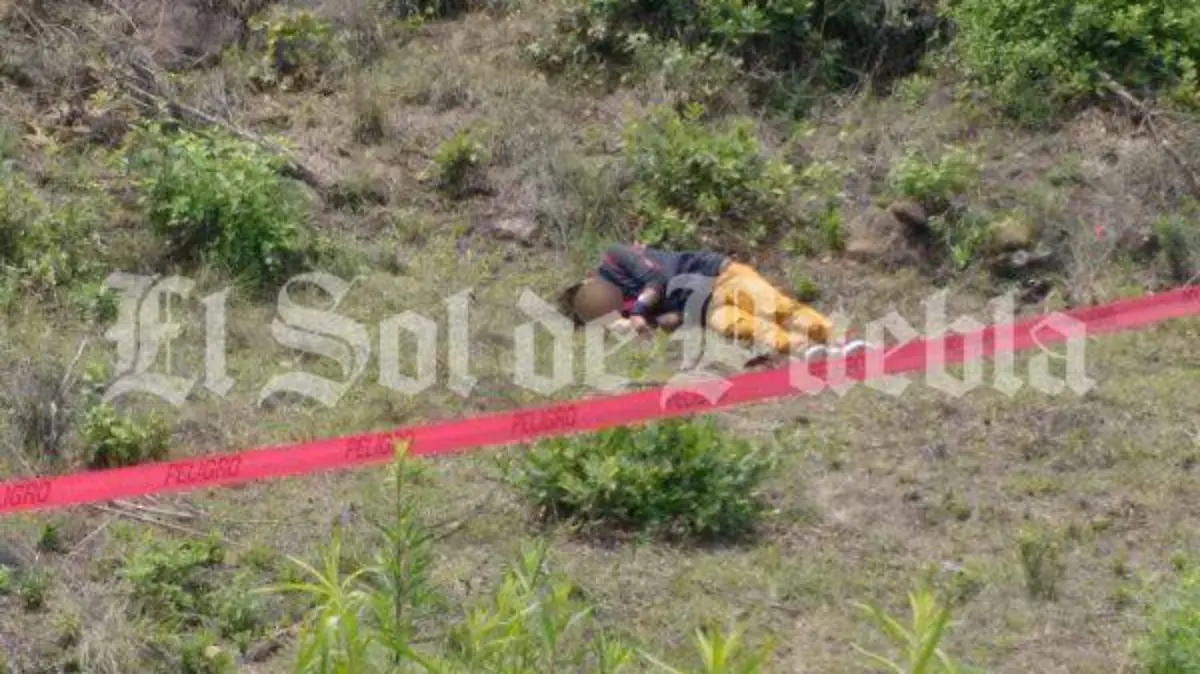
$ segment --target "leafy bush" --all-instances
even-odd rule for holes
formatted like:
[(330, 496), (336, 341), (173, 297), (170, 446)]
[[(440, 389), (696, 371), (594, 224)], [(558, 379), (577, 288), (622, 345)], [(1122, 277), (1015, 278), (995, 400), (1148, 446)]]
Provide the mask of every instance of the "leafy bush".
[(546, 517), (559, 517), (579, 522), (711, 539), (740, 537), (753, 531), (766, 506), (753, 491), (775, 465), (775, 457), (738, 438), (724, 436), (712, 421), (672, 421), (635, 428), (616, 428), (591, 436), (549, 439), (530, 450), (506, 476)]
[(169, 446), (170, 430), (161, 419), (153, 415), (143, 419), (127, 415), (119, 415), (111, 405), (99, 404), (88, 408), (84, 415), (83, 436), (89, 448), (89, 466), (96, 468), (108, 468), (132, 465), (149, 460), (157, 460), (165, 456)]
[(700, 121), (702, 108), (691, 104), (682, 115), (671, 108), (659, 107), (648, 119), (632, 121), (625, 130), (626, 160), (632, 171), (632, 211), (639, 224), (643, 242), (649, 245), (692, 245), (699, 236), (729, 222), (752, 239), (759, 239), (777, 226), (788, 224), (793, 218), (789, 206), (792, 190), (797, 183), (792, 167), (781, 160), (764, 159), (749, 120), (736, 120), (723, 130), (711, 130)]
[(12, 287), (35, 296), (45, 296), (55, 290), (87, 276), (94, 268), (94, 251), (87, 246), (99, 215), (92, 195), (77, 195), (58, 206), (44, 198), (18, 173), (0, 169), (0, 262), (3, 266), (3, 276)]
[(480, 187), (487, 158), (486, 149), (470, 130), (460, 130), (439, 145), (433, 154), (433, 176), (440, 188), (456, 198), (464, 196), (473, 189)]
[(451, 18), (471, 10), (477, 4), (469, 0), (382, 0), (387, 11), (401, 18), (417, 18), (434, 19)]
[(733, 59), (744, 73), (755, 76), (769, 90), (780, 81), (788, 83), (815, 82), (840, 87), (857, 81), (862, 73), (879, 63), (898, 64), (904, 71), (924, 48), (929, 26), (908, 21), (898, 12), (891, 11), (883, 0), (853, 0), (832, 5), (811, 0), (724, 0), (702, 3), (686, 0), (583, 0), (560, 19), (552, 36), (528, 45), (529, 53), (540, 67), (551, 72), (575, 71), (600, 66), (621, 73), (638, 62), (639, 51), (648, 45), (677, 43), (689, 50), (711, 50)]
[(908, 151), (902, 159), (892, 166), (888, 176), (888, 188), (894, 196), (912, 199), (918, 202), (929, 212), (940, 212), (947, 208), (953, 198), (966, 192), (979, 182), (980, 168), (977, 157), (963, 148), (949, 147), (936, 158), (932, 159), (912, 150)]
[(45, 608), (52, 581), (50, 573), (44, 569), (35, 569), (24, 572), (16, 588), (16, 594), (20, 599), (24, 608), (30, 611), (38, 611)]
[(262, 88), (279, 88), (283, 90), (302, 89), (320, 80), (323, 71), (336, 56), (336, 36), (332, 26), (307, 10), (290, 14), (282, 14), (268, 17), (257, 17), (247, 25), (252, 30), (263, 34), (265, 41), (263, 52), (251, 75), (253, 81)]
[(955, 42), (963, 64), (1001, 103), (1020, 119), (1036, 122), (1052, 114), (1061, 106), (1095, 92), (1102, 70), (1129, 88), (1148, 94), (1159, 92), (1181, 103), (1200, 104), (1200, 80), (1196, 77), (1200, 56), (1200, 5), (1172, 0), (1085, 0), (950, 0), (942, 8), (956, 24)]
[(216, 540), (164, 540), (145, 536), (118, 574), (131, 583), (136, 607), (146, 614), (170, 621), (175, 621), (199, 613), (200, 602), (214, 587), (200, 571), (219, 565), (224, 559), (224, 550)]
[(1022, 530), (1018, 536), (1018, 548), (1025, 577), (1027, 590), (1030, 596), (1037, 599), (1052, 600), (1057, 598), (1059, 585), (1065, 574), (1066, 566), (1062, 558), (1062, 544), (1053, 533), (1031, 530)]
[(168, 238), (176, 255), (205, 258), (222, 265), (232, 274), (263, 285), (273, 283), (293, 269), (303, 251), (299, 226), (306, 216), (306, 205), (295, 184), (280, 175), (282, 160), (249, 143), (220, 131), (181, 131), (168, 135), (159, 124), (138, 126), (127, 149), (126, 166), (135, 173), (140, 202), (158, 233)]
[(1200, 670), (1200, 577), (1195, 568), (1186, 568), (1178, 581), (1159, 601), (1149, 616), (1147, 631), (1140, 639), (1137, 647), (1139, 658), (1146, 674), (1189, 674)]
[(1192, 279), (1193, 274), (1192, 245), (1190, 232), (1193, 228), (1184, 218), (1177, 216), (1170, 217), (1164, 216), (1156, 220), (1155, 227), (1165, 260), (1172, 278), (1177, 283), (1185, 283)]

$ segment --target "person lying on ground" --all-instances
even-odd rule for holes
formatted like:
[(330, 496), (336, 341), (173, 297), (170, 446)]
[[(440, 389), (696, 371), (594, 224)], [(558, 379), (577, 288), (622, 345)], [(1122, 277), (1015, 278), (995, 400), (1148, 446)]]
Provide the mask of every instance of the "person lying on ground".
[[(681, 326), (690, 309), (698, 308), (697, 323), (730, 340), (753, 344), (765, 358), (789, 355), (805, 350), (809, 359), (827, 354), (831, 347), (833, 324), (826, 316), (775, 287), (753, 268), (722, 253), (707, 251), (669, 251), (637, 245), (614, 244), (607, 249), (600, 263), (588, 277), (570, 286), (560, 299), (578, 326), (609, 316), (609, 328), (629, 328), (642, 335), (657, 329), (672, 331)], [(847, 356), (866, 346), (860, 340), (839, 347)]]

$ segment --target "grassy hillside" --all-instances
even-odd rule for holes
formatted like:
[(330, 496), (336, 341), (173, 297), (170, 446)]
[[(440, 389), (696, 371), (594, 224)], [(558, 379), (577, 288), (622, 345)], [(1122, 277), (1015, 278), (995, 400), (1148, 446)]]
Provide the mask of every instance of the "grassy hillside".
[[(2, 475), (50, 474), (359, 432), (592, 394), (581, 379), (547, 397), (514, 382), (522, 292), (551, 300), (615, 240), (725, 249), (854, 329), (895, 311), (925, 333), (927, 300), (944, 290), (947, 316), (995, 320), (988, 301), (1009, 293), (1027, 315), (1162, 290), (1195, 280), (1200, 188), (1199, 12), (1170, 3), (1051, 2), (825, 3), (454, 2), (33, 2), (0, 2), (0, 297), (4, 298)], [(5, 518), (0, 531), (0, 672), (659, 671), (658, 660), (684, 671), (883, 672), (861, 649), (882, 654), (911, 674), (953, 670), (914, 665), (860, 603), (910, 623), (910, 592), (922, 600), (918, 631), (934, 632), (940, 607), (953, 618), (938, 645), (962, 671), (1184, 673), (1196, 668), (1196, 458), (1200, 456), (1199, 321), (1189, 319), (1087, 342), (1088, 393), (1043, 393), (1029, 385), (1030, 354), (1014, 360), (1024, 386), (1011, 396), (987, 387), (956, 397), (916, 380), (898, 397), (865, 387), (747, 407), (695, 420), (475, 454)], [(182, 331), (154, 357), (152, 371), (196, 380), (180, 406), (141, 392), (103, 401), (125, 362), (113, 328), (128, 308), (103, 283), (114, 273), (187, 277), (196, 285), (164, 312)], [(279, 328), (280, 293), (288, 279), (317, 270), (349, 282), (335, 310), (365, 327), (370, 355), (304, 353)], [(381, 323), (409, 309), (439, 323), (437, 385), (415, 396), (389, 389), (380, 366)], [(679, 343), (633, 342), (609, 359), (611, 370), (643, 382), (663, 381), (682, 365)], [(469, 300), (471, 393), (458, 394), (445, 338), (449, 313)], [(269, 388), (286, 372), (307, 372), (349, 384), (334, 406)], [(227, 387), (205, 379), (207, 309), (224, 300)], [(309, 570), (336, 579), (305, 594), (256, 591), (315, 580)], [(330, 308), (324, 292), (287, 286), (292, 302)]]

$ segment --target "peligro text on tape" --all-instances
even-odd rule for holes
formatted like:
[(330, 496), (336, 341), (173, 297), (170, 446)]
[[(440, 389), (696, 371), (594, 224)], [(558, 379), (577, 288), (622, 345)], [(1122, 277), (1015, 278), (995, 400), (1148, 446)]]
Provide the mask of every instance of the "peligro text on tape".
[[(763, 400), (818, 392), (833, 379), (863, 379), (928, 369), (934, 355), (947, 364), (974, 359), (999, 350), (996, 336), (1002, 329), (1012, 336), (1002, 346), (1005, 351), (1020, 350), (1081, 336), (1062, 334), (1051, 326), (1052, 336), (1039, 340), (1034, 334), (1047, 318), (1042, 315), (1013, 326), (989, 326), (975, 332), (909, 342), (884, 351), (882, 368), (873, 357), (870, 368), (864, 354), (764, 372), (744, 373), (719, 382), (720, 394), (708, 395), (688, 388), (663, 388), (453, 420), (412, 427), (256, 449), (220, 455), (0, 483), (0, 513), (60, 507), (170, 491), (180, 491), (289, 476), (390, 460), (396, 439), (409, 442), (411, 456), (433, 456), (487, 446), (495, 446), (682, 415)], [(1200, 288), (1189, 287), (1162, 294), (1122, 301), (1110, 305), (1065, 312), (1073, 321), (1084, 323), (1089, 333), (1119, 331), (1200, 313)]]
[(244, 456), (237, 454), (223, 456), (207, 457), (188, 461), (169, 463), (165, 473), (164, 486), (200, 484), (220, 480), (229, 480), (236, 479), (240, 474)]

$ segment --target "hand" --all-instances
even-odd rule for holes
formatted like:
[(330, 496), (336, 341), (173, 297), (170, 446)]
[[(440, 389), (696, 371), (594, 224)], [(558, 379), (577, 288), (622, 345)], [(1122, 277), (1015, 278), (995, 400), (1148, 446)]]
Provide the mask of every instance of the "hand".
[(651, 328), (647, 321), (642, 316), (631, 316), (629, 320), (631, 326), (639, 335), (643, 335), (651, 331)]
[(634, 330), (630, 319), (626, 318), (618, 318), (608, 325), (609, 329), (615, 332), (624, 332)]
[(660, 315), (656, 321), (656, 326), (668, 332), (672, 332), (682, 324), (682, 316), (680, 312), (671, 312)]

